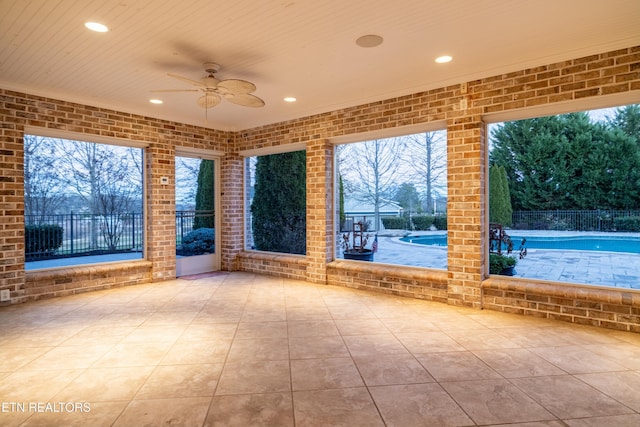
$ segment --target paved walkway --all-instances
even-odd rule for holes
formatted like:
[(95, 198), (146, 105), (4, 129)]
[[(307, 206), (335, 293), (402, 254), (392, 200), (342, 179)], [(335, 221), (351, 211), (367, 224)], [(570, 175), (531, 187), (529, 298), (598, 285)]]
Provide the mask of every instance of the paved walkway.
[[(519, 261), (516, 267), (516, 277), (524, 277), (555, 281), (603, 286), (640, 289), (640, 254), (587, 251), (528, 249), (528, 254), (525, 259)], [(447, 263), (447, 248), (443, 247), (414, 244), (400, 241), (398, 237), (379, 237), (378, 250), (375, 256), (375, 262), (442, 269), (446, 269)]]

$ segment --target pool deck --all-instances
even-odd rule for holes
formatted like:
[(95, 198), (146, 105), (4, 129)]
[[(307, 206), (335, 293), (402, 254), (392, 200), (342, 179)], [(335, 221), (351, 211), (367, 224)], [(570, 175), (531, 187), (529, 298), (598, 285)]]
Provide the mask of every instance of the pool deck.
[[(599, 286), (640, 289), (640, 254), (591, 251), (528, 249), (526, 258), (518, 261), (515, 277), (521, 277)], [(400, 241), (398, 236), (378, 236), (378, 251), (375, 255), (375, 261), (380, 263), (397, 264), (400, 259), (404, 265), (443, 269), (447, 267), (447, 249), (443, 247), (419, 245)], [(548, 232), (518, 230), (518, 234), (529, 236), (536, 235), (550, 235)], [(554, 232), (554, 236), (575, 236), (576, 232)], [(442, 234), (446, 232), (422, 232), (411, 235)], [(602, 237), (602, 233), (579, 233), (580, 236), (595, 235)], [(638, 233), (628, 233), (629, 236), (638, 237)], [(615, 235), (622, 236), (622, 232)]]

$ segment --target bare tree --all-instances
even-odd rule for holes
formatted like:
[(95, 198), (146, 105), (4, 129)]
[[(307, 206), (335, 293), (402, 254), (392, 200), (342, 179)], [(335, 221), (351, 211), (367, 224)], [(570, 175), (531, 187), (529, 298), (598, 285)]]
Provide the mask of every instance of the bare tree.
[(434, 203), (435, 195), (446, 191), (447, 158), (446, 133), (442, 131), (437, 131), (433, 132), (427, 132), (411, 135), (406, 138), (407, 143), (406, 160), (410, 164), (413, 171), (412, 178), (419, 183), (420, 187), (424, 187), (423, 197), (426, 212), (430, 213), (434, 213)]
[(400, 161), (403, 152), (406, 146), (405, 139), (401, 137), (381, 139), (346, 145), (339, 151), (339, 166), (348, 192), (355, 193), (355, 197), (363, 201), (370, 202), (374, 207), (374, 216), (376, 231), (380, 227), (380, 208), (384, 195), (390, 195), (406, 171)]
[(102, 236), (105, 243), (111, 251), (116, 248), (124, 231), (126, 222), (130, 220), (130, 214), (136, 210), (135, 205), (139, 205), (139, 198), (142, 193), (142, 158), (140, 149), (77, 141), (57, 140), (57, 150), (67, 185), (81, 197), (91, 214), (99, 223), (91, 221), (91, 236), (94, 247), (98, 247), (98, 231)]
[(58, 158), (55, 151), (55, 145), (53, 139), (32, 135), (24, 135), (24, 157), (25, 215), (27, 215), (27, 221), (42, 222), (46, 216), (56, 214), (58, 210), (66, 201), (65, 186), (64, 181), (60, 179), (58, 171)]

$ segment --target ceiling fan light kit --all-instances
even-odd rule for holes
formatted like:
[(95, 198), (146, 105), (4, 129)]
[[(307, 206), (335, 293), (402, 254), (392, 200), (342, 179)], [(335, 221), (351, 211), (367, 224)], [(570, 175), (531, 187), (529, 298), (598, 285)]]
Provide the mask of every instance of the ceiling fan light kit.
[(208, 75), (198, 81), (174, 74), (168, 73), (169, 76), (177, 79), (196, 87), (198, 89), (178, 89), (156, 90), (151, 92), (201, 92), (203, 95), (198, 98), (196, 102), (199, 107), (206, 109), (212, 108), (219, 104), (222, 98), (234, 104), (247, 107), (259, 108), (265, 105), (264, 101), (251, 93), (256, 90), (256, 86), (252, 83), (244, 80), (236, 79), (219, 80), (214, 76), (220, 70), (220, 65), (210, 62), (206, 62), (203, 66)]

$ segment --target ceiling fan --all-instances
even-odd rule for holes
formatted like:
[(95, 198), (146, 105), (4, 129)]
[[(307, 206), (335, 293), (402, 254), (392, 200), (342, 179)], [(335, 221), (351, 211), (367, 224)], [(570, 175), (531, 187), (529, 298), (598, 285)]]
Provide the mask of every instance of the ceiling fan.
[(174, 74), (168, 73), (169, 76), (190, 84), (196, 87), (195, 89), (180, 89), (152, 90), (152, 92), (199, 92), (203, 94), (197, 100), (197, 106), (207, 109), (214, 107), (219, 104), (222, 98), (232, 103), (243, 106), (250, 107), (261, 107), (265, 105), (264, 101), (251, 93), (255, 91), (256, 87), (253, 83), (243, 80), (236, 79), (218, 80), (215, 76), (221, 66), (215, 63), (208, 62), (204, 64), (204, 68), (208, 75), (198, 80), (194, 80)]

